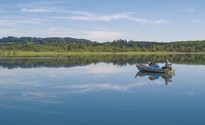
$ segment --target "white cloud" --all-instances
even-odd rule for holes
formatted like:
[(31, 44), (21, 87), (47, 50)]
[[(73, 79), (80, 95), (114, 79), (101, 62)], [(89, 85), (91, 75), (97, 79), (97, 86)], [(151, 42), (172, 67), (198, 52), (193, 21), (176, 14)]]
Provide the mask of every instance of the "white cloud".
[(4, 37), (7, 36), (14, 36), (18, 37), (27, 36), (36, 36), (34, 35), (38, 36), (37, 32), (40, 32), (35, 29), (36, 27), (37, 29), (37, 25), (41, 25), (43, 22), (43, 20), (38, 18), (33, 18), (17, 17), (3, 17), (5, 18), (0, 18), (0, 32), (1, 32), (0, 36)]
[(54, 27), (50, 27), (42, 29), (40, 33), (39, 30), (37, 33), (36, 31), (36, 36), (41, 37), (57, 37), (55, 36), (60, 37), (66, 37), (70, 36), (68, 37), (81, 38), (85, 38), (82, 36), (85, 36), (85, 31), (76, 29), (72, 29), (66, 28), (57, 27), (53, 26)]
[(59, 4), (63, 4), (61, 3), (63, 2), (58, 0), (54, 1), (50, 0), (52, 1), (38, 1), (22, 3), (20, 1), (19, 4), (15, 6), (16, 9), (16, 6), (19, 10), (20, 8), (20, 12), (27, 13), (43, 13), (54, 12), (58, 12), (58, 10), (59, 10), (57, 6)]
[(42, 19), (38, 18), (32, 18), (18, 17), (3, 17), (5, 18), (0, 18), (0, 25), (5, 26), (17, 26), (19, 25), (24, 26), (21, 24), (40, 24), (42, 21)]
[(47, 28), (42, 31), (41, 30), (41, 34), (36, 34), (39, 36), (47, 36), (51, 37), (53, 36), (64, 37), (68, 36), (78, 38), (83, 38), (88, 39), (94, 41), (103, 42), (108, 41), (125, 37), (126, 36), (124, 35), (129, 36), (131, 35), (123, 32), (120, 32), (114, 31), (107, 29), (108, 30), (104, 29), (106, 30), (100, 29), (92, 30), (88, 31), (90, 30), (83, 31), (85, 30), (73, 29), (71, 29), (55, 27), (49, 27), (51, 28)]
[(18, 7), (23, 8), (34, 8), (39, 7), (40, 8), (49, 7), (53, 7), (59, 4), (62, 4), (62, 1), (57, 0), (55, 1), (50, 0), (48, 1), (36, 1), (30, 2), (22, 3), (19, 1)]
[(165, 24), (169, 23), (169, 21), (158, 19), (159, 20), (151, 21), (152, 24), (158, 24), (156, 25)]
[(51, 8), (21, 8), (21, 12), (33, 13), (46, 12), (51, 12), (55, 11)]
[(141, 24), (157, 24), (157, 25), (161, 24), (168, 23), (168, 21), (160, 19), (152, 20), (145, 19), (134, 16), (133, 16), (131, 12), (126, 12), (113, 14), (105, 15), (94, 13), (78, 11), (69, 11), (68, 13), (72, 15), (68, 16), (63, 16), (55, 17), (53, 18), (60, 19), (74, 20), (81, 21), (106, 21), (104, 22), (119, 20), (125, 20), (138, 23)]
[(129, 17), (128, 20), (131, 21), (136, 22), (142, 24), (150, 22), (149, 21), (141, 18), (133, 17)]
[(55, 18), (62, 19), (69, 19), (73, 20), (86, 21), (107, 21), (118, 20), (128, 18), (129, 14), (130, 13), (121, 13), (106, 15), (104, 15), (93, 13), (84, 12), (76, 11), (71, 12), (73, 11), (69, 12), (76, 15), (69, 16), (57, 17)]
[(122, 37), (123, 35), (123, 33), (114, 31), (110, 31), (106, 30), (107, 31), (103, 30), (98, 30), (94, 31), (85, 31), (84, 36), (81, 37), (85, 38), (98, 41), (107, 41), (115, 39), (118, 39)]
[(140, 24), (156, 24), (157, 25), (164, 24), (168, 23), (168, 21), (159, 19), (155, 20), (148, 20), (140, 18), (134, 17), (129, 17), (127, 20), (139, 23)]

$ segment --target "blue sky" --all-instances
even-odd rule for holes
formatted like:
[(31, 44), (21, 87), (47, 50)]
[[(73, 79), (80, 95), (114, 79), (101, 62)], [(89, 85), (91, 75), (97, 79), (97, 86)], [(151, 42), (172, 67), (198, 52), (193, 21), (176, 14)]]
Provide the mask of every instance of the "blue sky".
[(0, 37), (13, 36), (20, 37), (24, 36), (41, 37), (65, 37), (84, 38), (101, 42), (110, 41), (118, 39), (136, 40), (139, 41), (157, 41), (162, 42), (188, 40), (204, 40), (205, 38), (204, 32), (205, 28), (205, 0), (18, 0), (20, 1), (12, 0), (0, 0)]

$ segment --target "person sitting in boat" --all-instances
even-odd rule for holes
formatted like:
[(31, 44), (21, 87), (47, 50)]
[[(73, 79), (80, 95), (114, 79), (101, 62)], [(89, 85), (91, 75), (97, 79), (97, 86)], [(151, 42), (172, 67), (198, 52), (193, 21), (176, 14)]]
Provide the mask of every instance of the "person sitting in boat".
[(153, 62), (149, 62), (149, 66), (153, 67), (154, 63)]
[(166, 59), (165, 68), (172, 69), (172, 64), (167, 60)]
[(149, 62), (149, 66), (155, 68), (160, 68), (159, 65), (155, 64), (157, 63)]

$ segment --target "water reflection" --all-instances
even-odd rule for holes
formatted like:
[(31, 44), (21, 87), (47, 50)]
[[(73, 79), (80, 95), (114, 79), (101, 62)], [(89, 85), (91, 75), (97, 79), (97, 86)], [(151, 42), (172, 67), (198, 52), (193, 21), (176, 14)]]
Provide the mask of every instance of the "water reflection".
[[(60, 125), (70, 124), (75, 125), (96, 125), (100, 123), (108, 125), (119, 124), (123, 125), (134, 124), (141, 124), (145, 125), (150, 124), (159, 124), (159, 125), (173, 121), (171, 124), (187, 124), (189, 123), (194, 124), (198, 121), (202, 121), (203, 123), (196, 123), (199, 124), (204, 124), (204, 107), (205, 103), (203, 99), (205, 93), (204, 88), (205, 88), (203, 76), (205, 74), (204, 65), (197, 66), (195, 65), (176, 65), (172, 66), (176, 69), (177, 76), (174, 77), (174, 84), (171, 86), (165, 86), (164, 82), (170, 83), (173, 77), (162, 74), (139, 72), (136, 75), (137, 69), (135, 65), (117, 66), (112, 63), (94, 63), (90, 65), (82, 66), (64, 67), (58, 68), (48, 67), (51, 63), (57, 66), (63, 66), (57, 64), (64, 60), (56, 60), (57, 62), (51, 62), (46, 65), (37, 62), (41, 60), (26, 60), (25, 64), (31, 64), (35, 62), (42, 68), (17, 68), (9, 69), (0, 67), (0, 112), (0, 120), (3, 125), (11, 125), (15, 124), (22, 125), (26, 124), (33, 125), (49, 125), (53, 124)], [(151, 82), (157, 84), (149, 84), (149, 80), (154, 80)], [(193, 71), (197, 71), (197, 73), (193, 74)], [(20, 60), (18, 64), (22, 64)], [(50, 61), (55, 61), (51, 59)]]
[(135, 78), (140, 77), (144, 77), (148, 76), (148, 79), (151, 80), (155, 80), (160, 78), (161, 77), (164, 79), (165, 83), (165, 85), (167, 85), (172, 82), (172, 77), (175, 76), (175, 73), (169, 74), (165, 73), (161, 73), (149, 72), (138, 71), (135, 76)]
[(133, 65), (137, 63), (146, 63), (152, 60), (156, 62), (164, 62), (166, 58), (167, 59), (171, 62), (177, 64), (200, 64), (205, 65), (205, 54), (183, 54), (179, 55), (176, 54), (172, 55), (96, 55), (78, 56), (58, 57), (0, 57), (0, 67), (11, 69), (20, 67), (21, 68), (29, 68), (50, 67), (68, 67), (83, 66), (88, 65), (94, 63), (96, 64), (100, 62), (111, 63), (115, 65), (121, 66), (125, 66), (126, 64)]

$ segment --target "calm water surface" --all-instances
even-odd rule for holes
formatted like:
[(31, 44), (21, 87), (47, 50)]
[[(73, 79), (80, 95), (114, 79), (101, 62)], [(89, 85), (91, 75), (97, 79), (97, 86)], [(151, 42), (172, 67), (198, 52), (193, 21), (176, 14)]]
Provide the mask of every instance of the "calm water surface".
[[(100, 63), (91, 63), (87, 65), (68, 67), (33, 67), (24, 68), (16, 67), (11, 69), (3, 66), (0, 67), (0, 120), (2, 125), (138, 125), (136, 124), (143, 125), (190, 125), (205, 124), (204, 115), (205, 117), (205, 79), (205, 65), (195, 65), (173, 64), (173, 66), (176, 70), (176, 74), (167, 80), (159, 74), (144, 74), (139, 72), (134, 64), (120, 65), (115, 65), (111, 63), (98, 62)], [(160, 67), (164, 64), (160, 63)]]

